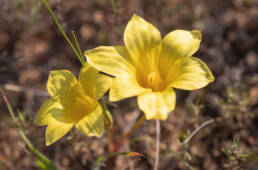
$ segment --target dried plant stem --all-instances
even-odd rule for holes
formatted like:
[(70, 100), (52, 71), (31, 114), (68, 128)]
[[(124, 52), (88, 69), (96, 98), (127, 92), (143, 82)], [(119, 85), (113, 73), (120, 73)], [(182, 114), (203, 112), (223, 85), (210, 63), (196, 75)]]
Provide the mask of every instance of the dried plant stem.
[(113, 137), (113, 130), (111, 126), (108, 131), (109, 141), (108, 149), (110, 153), (111, 152), (114, 150)]
[(159, 148), (160, 144), (160, 120), (156, 120), (156, 148), (155, 159), (154, 170), (158, 170), (159, 159), (159, 155), (160, 147)]
[(36, 89), (31, 87), (23, 87), (18, 85), (10, 84), (5, 84), (1, 86), (4, 88), (3, 89), (10, 91), (17, 92), (31, 92), (36, 95), (41, 96), (45, 96), (43, 97), (49, 96), (48, 92), (43, 90)]
[(145, 119), (145, 117), (143, 113), (141, 116), (134, 125), (128, 132), (123, 135), (118, 143), (114, 148), (114, 152), (120, 151), (119, 150), (124, 143), (124, 142), (137, 128), (142, 124)]
[(211, 119), (207, 121), (206, 121), (202, 124), (200, 125), (202, 126), (200, 126), (192, 132), (190, 136), (184, 141), (183, 146), (186, 146), (197, 133), (206, 126), (210, 124), (215, 122), (215, 119)]

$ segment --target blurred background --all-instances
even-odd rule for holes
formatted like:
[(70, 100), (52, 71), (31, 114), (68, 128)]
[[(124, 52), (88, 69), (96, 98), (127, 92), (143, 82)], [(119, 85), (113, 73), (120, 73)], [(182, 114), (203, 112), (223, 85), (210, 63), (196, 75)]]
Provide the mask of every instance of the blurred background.
[[(160, 170), (202, 170), (243, 169), (258, 170), (258, 6), (258, 0), (123, 0), (48, 0), (50, 4), (66, 33), (71, 37), (70, 31), (74, 30), (83, 51), (102, 45), (123, 45), (123, 34), (126, 24), (134, 13), (138, 14), (158, 28), (163, 36), (176, 28), (189, 30), (198, 29), (202, 30), (203, 40), (199, 49), (195, 56), (207, 63), (217, 80), (203, 89), (190, 92), (186, 91), (176, 90), (177, 98), (176, 110), (170, 114), (168, 120), (161, 122), (161, 139)], [(103, 138), (89, 138), (74, 130), (53, 145), (46, 148), (44, 138), (44, 127), (38, 127), (33, 124), (33, 120), (40, 106), (48, 97), (46, 86), (49, 71), (57, 69), (68, 69), (78, 76), (80, 64), (53, 21), (44, 5), (38, 0), (0, 0), (0, 84), (5, 91), (14, 109), (20, 111), (20, 123), (25, 130), (26, 134), (35, 146), (47, 156), (62, 170), (71, 169), (75, 170), (91, 169), (96, 159), (107, 152), (108, 137), (105, 133)], [(5, 104), (0, 96), (0, 170), (30, 170), (37, 169), (36, 159), (30, 152), (19, 135), (8, 113)], [(121, 151), (134, 151), (146, 155), (148, 159), (125, 157), (118, 157), (111, 165), (107, 160), (101, 169), (134, 170), (144, 170), (153, 169), (155, 154), (155, 121), (145, 121), (141, 127), (135, 132), (125, 144)], [(137, 107), (136, 98), (130, 98), (108, 106), (114, 118), (114, 138), (118, 139), (127, 130), (140, 113)], [(180, 144), (186, 137), (204, 122), (212, 118), (216, 119), (215, 123), (210, 124), (193, 137), (187, 148), (183, 148)]]

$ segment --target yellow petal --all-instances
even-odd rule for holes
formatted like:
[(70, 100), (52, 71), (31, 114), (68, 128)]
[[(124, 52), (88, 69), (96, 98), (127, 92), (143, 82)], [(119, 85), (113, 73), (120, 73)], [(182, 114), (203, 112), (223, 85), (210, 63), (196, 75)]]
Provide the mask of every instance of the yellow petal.
[(132, 97), (145, 92), (148, 91), (152, 91), (149, 89), (147, 89), (140, 86), (134, 74), (130, 74), (124, 73), (114, 79), (114, 83), (111, 85), (110, 90), (109, 96), (109, 100), (113, 102), (118, 101), (122, 99)]
[(113, 82), (113, 78), (110, 77), (102, 74), (98, 74), (96, 81), (96, 86), (95, 84), (96, 88), (95, 99), (97, 100), (103, 96), (107, 91), (110, 87)]
[(46, 125), (51, 121), (52, 117), (52, 113), (56, 113), (58, 112), (59, 114), (62, 107), (55, 99), (51, 98), (52, 99), (47, 100), (41, 107), (38, 112), (34, 121), (35, 123), (36, 124), (40, 126)]
[(136, 66), (137, 65), (138, 65), (140, 61), (145, 60), (148, 58), (148, 60), (153, 60), (153, 59), (158, 57), (160, 52), (159, 50), (161, 43), (161, 36), (159, 30), (150, 23), (146, 21), (142, 18), (134, 14), (127, 25), (124, 34), (124, 39), (126, 47), (130, 54)]
[(192, 31), (180, 30), (174, 30), (166, 35), (163, 39), (162, 42), (162, 50), (161, 57), (169, 55), (168, 56), (173, 58), (173, 60), (176, 60), (182, 57), (189, 57), (193, 55), (199, 48), (201, 40), (201, 32), (197, 30)]
[(70, 71), (66, 70), (55, 70), (57, 71), (52, 71), (50, 72), (47, 84), (47, 88), (49, 93), (51, 96), (55, 96), (62, 93), (67, 93), (65, 92), (71, 88), (71, 87), (77, 83), (77, 81), (73, 74)]
[(66, 123), (55, 120), (57, 119), (52, 118), (47, 127), (45, 137), (46, 135), (46, 145), (49, 145), (55, 142), (62, 137), (72, 128), (74, 124), (72, 123)]
[(102, 136), (104, 128), (104, 116), (102, 112), (102, 108), (101, 108), (100, 104), (97, 104), (93, 111), (88, 114), (84, 116), (84, 118), (77, 123), (75, 125), (77, 129), (88, 136), (95, 136), (99, 137)]
[(84, 90), (87, 95), (93, 98), (95, 98), (95, 93), (96, 89), (95, 85), (97, 77), (97, 76), (99, 72), (98, 70), (92, 67), (87, 63), (81, 68), (79, 75), (79, 81), (81, 84)]
[(213, 82), (215, 78), (214, 77), (209, 69), (206, 64), (197, 58), (193, 57), (187, 59), (179, 61), (176, 65), (175, 68), (177, 68), (177, 73), (173, 73), (177, 75), (176, 76), (175, 80), (170, 84), (170, 87), (179, 88), (177, 89), (192, 90), (199, 89), (205, 86), (211, 82)]
[(58, 98), (63, 107), (63, 113), (60, 115), (55, 115), (55, 118), (61, 121), (68, 123), (72, 122), (76, 122), (80, 120), (87, 114), (91, 111), (95, 104), (95, 100), (87, 95), (84, 91), (80, 83), (78, 83), (72, 87), (69, 92), (64, 94)]
[(87, 58), (89, 64), (99, 70), (111, 75), (115, 76), (120, 74), (126, 71), (129, 72), (131, 71), (132, 67), (130, 63), (130, 57), (125, 47), (123, 46), (101, 46), (91, 50), (87, 51), (84, 53)]
[(147, 120), (154, 119), (163, 120), (167, 119), (169, 112), (173, 111), (175, 107), (176, 99), (175, 93), (173, 89), (171, 88), (161, 92), (149, 92), (138, 96), (138, 105), (141, 110), (145, 113), (145, 116)]
[(86, 63), (81, 70), (79, 76), (79, 81), (81, 84), (86, 94), (96, 100), (97, 100), (103, 96), (108, 89), (109, 89), (112, 82), (112, 78), (108, 76), (101, 74), (99, 74), (99, 71), (88, 64)]

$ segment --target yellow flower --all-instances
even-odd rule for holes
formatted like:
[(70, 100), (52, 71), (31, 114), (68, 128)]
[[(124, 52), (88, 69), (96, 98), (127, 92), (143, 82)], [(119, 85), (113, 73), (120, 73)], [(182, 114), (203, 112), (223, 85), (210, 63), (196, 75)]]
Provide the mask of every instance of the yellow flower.
[(66, 70), (51, 71), (49, 75), (47, 86), (48, 91), (52, 98), (46, 101), (41, 107), (35, 118), (35, 123), (40, 126), (47, 125), (46, 134), (46, 145), (50, 145), (62, 137), (74, 126), (79, 130), (85, 134), (89, 136), (101, 136), (103, 132), (104, 126), (104, 117), (101, 106), (98, 102), (98, 99), (103, 96), (110, 86), (112, 79), (109, 77), (98, 73), (99, 71), (92, 67), (87, 64), (84, 65), (80, 71), (78, 81), (75, 77), (70, 71)]
[(201, 32), (197, 30), (191, 31), (179, 30), (175, 30), (169, 33), (162, 39), (159, 30), (137, 15), (133, 15), (126, 28), (124, 34), (124, 38), (125, 46), (101, 46), (85, 52), (87, 58), (90, 65), (108, 74), (115, 76), (114, 82), (110, 88), (110, 101), (116, 101), (133, 96), (137, 96), (138, 103), (139, 107), (145, 114), (146, 119), (158, 119), (163, 120), (167, 119), (168, 113), (174, 110), (176, 99), (173, 88), (177, 88), (187, 90), (193, 90), (201, 88), (214, 81), (214, 77), (208, 67), (200, 60), (192, 56), (199, 48), (201, 40)]

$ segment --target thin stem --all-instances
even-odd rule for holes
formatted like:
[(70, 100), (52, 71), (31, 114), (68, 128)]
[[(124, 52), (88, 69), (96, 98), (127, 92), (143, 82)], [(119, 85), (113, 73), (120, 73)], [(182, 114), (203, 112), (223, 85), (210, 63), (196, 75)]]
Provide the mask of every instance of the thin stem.
[(101, 102), (101, 105), (103, 110), (104, 116), (104, 120), (105, 128), (108, 129), (109, 142), (108, 147), (109, 152), (112, 152), (114, 148), (113, 139), (113, 121), (112, 116), (108, 110), (106, 102), (103, 100), (99, 101)]
[(109, 142), (108, 148), (109, 152), (112, 152), (114, 148), (113, 139), (113, 129), (111, 126), (108, 130)]
[(160, 120), (156, 120), (156, 146), (155, 161), (154, 170), (158, 170), (159, 159), (159, 155), (160, 147), (159, 148), (160, 144)]
[(145, 117), (143, 113), (141, 116), (130, 130), (122, 136), (120, 140), (114, 149), (114, 152), (120, 151), (119, 150), (124, 143), (124, 142), (137, 128), (142, 124), (145, 119)]
[(48, 158), (36, 149), (35, 148), (30, 141), (26, 136), (23, 130), (17, 121), (13, 110), (4, 92), (0, 86), (0, 92), (7, 107), (9, 113), (19, 133), (22, 138), (27, 145), (30, 150), (46, 167), (47, 168), (51, 170), (57, 170), (57, 169), (51, 162)]
[(83, 55), (81, 51), (81, 48), (80, 47), (77, 39), (74, 31), (71, 31), (72, 36), (74, 40), (77, 50), (78, 51), (82, 61), (85, 63), (85, 61)]
[(104, 121), (105, 119), (105, 124), (108, 128), (112, 128), (113, 123), (113, 119), (111, 114), (108, 110), (106, 102), (103, 100), (101, 100), (101, 103), (103, 111), (105, 117)]
[(81, 58), (79, 54), (70, 40), (62, 28), (61, 25), (57, 19), (55, 15), (50, 7), (47, 2), (47, 0), (43, 0), (44, 5), (45, 5), (52, 17), (59, 29), (69, 45), (72, 49), (83, 66), (84, 64), (84, 62)]
[(201, 129), (210, 124), (215, 122), (215, 119), (211, 119), (207, 121), (202, 124), (200, 125), (202, 126), (200, 126), (192, 132), (190, 136), (184, 141), (183, 146), (186, 146), (191, 140)]

